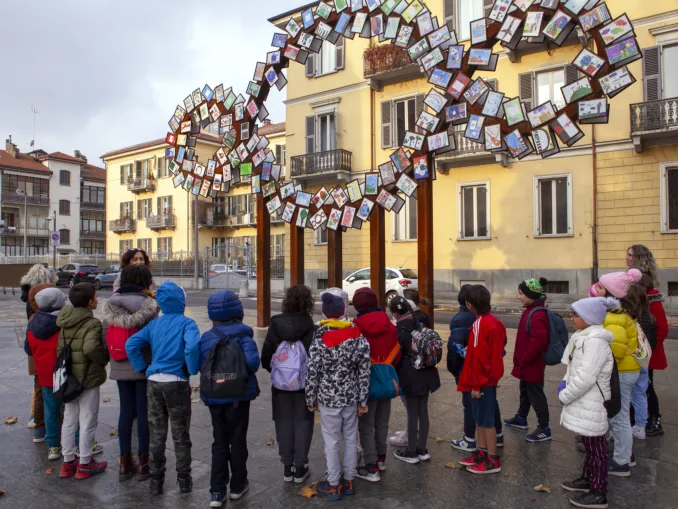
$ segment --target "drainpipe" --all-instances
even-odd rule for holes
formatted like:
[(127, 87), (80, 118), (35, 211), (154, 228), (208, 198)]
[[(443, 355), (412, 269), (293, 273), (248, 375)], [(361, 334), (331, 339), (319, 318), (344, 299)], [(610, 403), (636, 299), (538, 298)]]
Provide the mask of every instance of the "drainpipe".
[(592, 129), (591, 133), (592, 139), (592, 167), (593, 189), (593, 204), (592, 233), (592, 257), (591, 280), (592, 284), (598, 281), (598, 272), (599, 268), (598, 255), (597, 228), (597, 165), (596, 156), (595, 125), (591, 125)]

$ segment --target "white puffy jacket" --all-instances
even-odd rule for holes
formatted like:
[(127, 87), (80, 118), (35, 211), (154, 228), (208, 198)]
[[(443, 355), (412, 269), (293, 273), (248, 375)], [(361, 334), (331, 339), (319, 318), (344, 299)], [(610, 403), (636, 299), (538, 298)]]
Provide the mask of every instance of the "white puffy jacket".
[(608, 417), (603, 402), (611, 397), (610, 380), (614, 360), (610, 346), (614, 335), (598, 324), (576, 332), (571, 337), (563, 356), (562, 362), (568, 366), (565, 377), (566, 387), (559, 393), (559, 399), (564, 406), (561, 416), (561, 425), (567, 429), (584, 436), (603, 436), (608, 430)]

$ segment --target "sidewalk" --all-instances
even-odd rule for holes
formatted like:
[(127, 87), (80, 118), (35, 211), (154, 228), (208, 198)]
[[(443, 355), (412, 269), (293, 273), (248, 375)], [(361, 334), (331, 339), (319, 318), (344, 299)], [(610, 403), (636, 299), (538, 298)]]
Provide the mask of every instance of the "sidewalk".
[[(0, 489), (6, 492), (0, 499), (1, 507), (83, 509), (176, 508), (189, 509), (207, 507), (211, 456), (211, 424), (208, 409), (198, 402), (193, 404), (192, 425), (194, 491), (189, 495), (180, 495), (175, 484), (173, 445), (168, 439), (168, 469), (164, 496), (152, 498), (148, 492), (148, 482), (117, 482), (118, 441), (111, 433), (116, 429), (119, 407), (117, 388), (110, 380), (103, 387), (97, 439), (104, 447), (102, 458), (109, 462), (108, 472), (86, 481), (64, 480), (58, 478), (59, 462), (46, 460), (46, 445), (31, 443), (30, 430), (25, 427), (29, 412), (32, 380), (27, 374), (25, 356), (20, 346), (26, 321), (21, 319), (24, 303), (4, 301), (0, 324), (0, 404), (2, 421), (11, 416), (19, 418), (15, 425), (0, 424), (0, 449), (4, 458), (0, 465)], [(426, 464), (411, 466), (395, 460), (390, 445), (387, 468), (378, 484), (356, 480), (357, 495), (339, 503), (352, 508), (382, 508), (443, 507), (520, 509), (532, 507), (539, 509), (571, 507), (559, 483), (577, 477), (583, 455), (575, 450), (572, 434), (559, 427), (560, 406), (557, 402), (556, 387), (564, 372), (562, 366), (547, 369), (546, 392), (551, 403), (553, 442), (530, 445), (522, 440), (523, 433), (506, 429), (501, 474), (493, 476), (472, 476), (459, 467), (446, 469), (445, 464), (462, 458), (464, 454), (449, 448), (448, 440), (462, 436), (462, 416), (461, 399), (450, 374), (441, 369), (442, 388), (430, 398), (431, 427), (428, 446), (433, 459)], [(610, 478), (610, 508), (661, 508), (674, 506), (678, 479), (678, 382), (674, 374), (678, 365), (678, 341), (666, 343), (670, 370), (655, 375), (666, 433), (663, 437), (637, 442), (634, 450), (638, 461), (631, 478)], [(320, 499), (306, 500), (301, 497), (301, 486), (284, 483), (276, 445), (266, 445), (275, 435), (271, 414), (270, 379), (268, 373), (260, 371), (261, 396), (252, 403), (248, 439), (250, 492), (237, 502), (229, 502), (229, 506), (248, 508), (274, 508), (323, 507), (331, 503)], [(517, 407), (518, 382), (509, 376), (515, 330), (509, 332), (506, 372), (499, 389), (499, 401), (504, 416), (511, 416)], [(317, 420), (310, 459), (311, 481), (319, 479), (325, 470), (322, 436)], [(390, 431), (403, 429), (406, 419), (404, 409), (398, 400), (393, 400)], [(205, 308), (187, 308), (187, 314), (196, 319), (202, 332), (210, 327)], [(549, 487), (552, 494), (535, 492), (533, 488), (540, 484)], [(266, 331), (256, 331), (256, 341), (261, 345)], [(537, 424), (532, 413), (528, 418), (531, 426)], [(246, 322), (254, 323), (248, 313)]]

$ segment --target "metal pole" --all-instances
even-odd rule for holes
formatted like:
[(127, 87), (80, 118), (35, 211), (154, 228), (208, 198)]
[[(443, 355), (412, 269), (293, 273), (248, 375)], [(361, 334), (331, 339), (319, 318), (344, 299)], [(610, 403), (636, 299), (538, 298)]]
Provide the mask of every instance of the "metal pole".
[(194, 289), (198, 291), (199, 279), (199, 234), (198, 213), (198, 209), (199, 197), (197, 194), (195, 197), (193, 218), (194, 222), (194, 244), (193, 248), (194, 254)]
[(24, 208), (24, 263), (28, 263), (27, 246), (27, 223), (28, 225), (27, 216), (27, 193), (24, 194), (25, 199)]
[[(0, 171), (0, 225), (2, 225), (2, 194), (2, 181), (3, 171)], [(2, 236), (0, 233), (0, 255), (4, 254), (3, 250), (2, 249)], [(2, 232), (3, 234), (5, 230), (7, 226), (7, 225), (4, 225)]]
[[(55, 270), (57, 269), (56, 264), (56, 260), (57, 246), (53, 246), (53, 267)], [(53, 223), (54, 231), (56, 231), (56, 210), (54, 210), (53, 213)]]

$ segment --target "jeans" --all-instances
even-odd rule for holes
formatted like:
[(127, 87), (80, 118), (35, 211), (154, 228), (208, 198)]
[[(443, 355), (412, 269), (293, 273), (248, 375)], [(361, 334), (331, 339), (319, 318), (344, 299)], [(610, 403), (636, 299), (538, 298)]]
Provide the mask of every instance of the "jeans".
[(80, 465), (87, 465), (92, 457), (92, 447), (98, 422), (100, 387), (84, 390), (79, 397), (65, 405), (64, 419), (62, 428), (63, 457), (65, 462), (74, 461), (76, 433), (80, 427), (79, 439)]
[(385, 455), (387, 451), (387, 447), (386, 442), (388, 434), (388, 429), (391, 407), (391, 400), (368, 400), (368, 412), (359, 418), (359, 427), (360, 443), (363, 449), (363, 457), (366, 465), (376, 465), (379, 456)]
[(547, 399), (544, 392), (544, 384), (535, 383), (520, 381), (520, 399), (519, 408), (517, 414), (526, 420), (531, 406), (537, 415), (539, 428), (544, 429), (549, 428), (549, 412)]
[(406, 396), (406, 402), (408, 425), (408, 451), (415, 452), (426, 448), (429, 429), (428, 404), (429, 395), (417, 397)]
[(304, 392), (297, 392), (275, 391), (272, 398), (274, 423), (281, 461), (284, 465), (294, 465), (300, 467), (306, 465), (313, 435), (314, 425), (314, 414), (308, 411)]
[[(358, 408), (356, 404), (341, 408), (333, 408), (320, 406), (320, 417), (324, 443), (327, 466), (327, 479), (331, 486), (338, 486), (342, 476), (342, 465), (343, 467), (343, 476), (346, 481), (353, 481), (356, 475), (358, 456)], [(344, 447), (343, 456), (343, 466), (340, 458), (339, 448), (342, 438)]]
[(61, 443), (61, 432), (62, 404), (53, 396), (53, 391), (51, 387), (42, 387), (42, 398), (44, 409), (44, 417), (46, 430), (45, 441), (48, 447), (59, 447)]
[[(476, 428), (476, 423), (473, 416), (472, 405), (472, 397), (470, 392), (464, 392), (462, 395), (462, 401), (464, 412), (464, 438), (467, 440), (475, 440)], [(497, 401), (495, 404), (495, 427), (497, 435), (501, 435), (502, 431), (502, 423), (500, 409)]]
[(648, 419), (648, 399), (647, 392), (649, 384), (649, 376), (647, 368), (641, 368), (640, 374), (637, 383), (633, 386), (631, 403), (633, 407), (635, 418), (635, 424), (645, 429)]
[(640, 376), (640, 372), (619, 372), (621, 399), (621, 410), (614, 418), (610, 419), (611, 430), (614, 441), (614, 452), (613, 459), (619, 465), (625, 465), (629, 463), (631, 457), (633, 441), (630, 420), (630, 409), (633, 387), (637, 382)]
[(117, 381), (120, 400), (120, 411), (118, 425), (120, 455), (124, 454), (131, 453), (132, 431), (135, 415), (137, 419), (138, 452), (147, 454), (149, 451), (149, 436), (148, 411), (146, 390), (147, 380), (136, 380), (134, 381)]
[(209, 410), (211, 415), (213, 430), (212, 461), (210, 488), (210, 493), (225, 493), (229, 480), (229, 464), (230, 466), (230, 487), (231, 491), (243, 489), (247, 481), (247, 469), (246, 465), (248, 457), (247, 436), (249, 421), (250, 401), (240, 401), (237, 406), (231, 405), (210, 405)]

